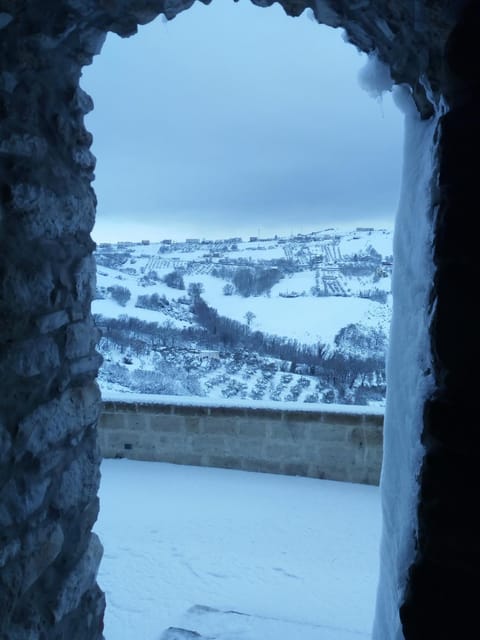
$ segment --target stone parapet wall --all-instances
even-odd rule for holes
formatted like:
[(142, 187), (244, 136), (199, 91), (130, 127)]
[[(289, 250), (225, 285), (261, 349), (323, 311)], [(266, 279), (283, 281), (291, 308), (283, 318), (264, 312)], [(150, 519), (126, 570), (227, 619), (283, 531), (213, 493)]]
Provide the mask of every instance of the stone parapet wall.
[(110, 458), (123, 457), (131, 459), (236, 469), (293, 475), (378, 485), (382, 460), (383, 418), (382, 414), (329, 411), (325, 409), (295, 409), (236, 406), (213, 406), (164, 403), (152, 403), (117, 401), (105, 401), (99, 424), (99, 442), (103, 455)]

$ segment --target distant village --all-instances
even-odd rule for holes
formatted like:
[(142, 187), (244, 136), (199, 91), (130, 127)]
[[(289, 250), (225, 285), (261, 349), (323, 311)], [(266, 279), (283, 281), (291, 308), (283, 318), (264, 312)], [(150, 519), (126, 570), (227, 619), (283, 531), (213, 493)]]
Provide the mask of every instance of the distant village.
[[(187, 238), (183, 241), (176, 241), (172, 239), (163, 239), (157, 242), (162, 245), (181, 245), (185, 244), (190, 246), (195, 245), (206, 245), (232, 243), (237, 244), (245, 242), (242, 237), (228, 237), (220, 240), (216, 240), (195, 238)], [(286, 243), (290, 241), (303, 242), (308, 242), (318, 236), (318, 232), (312, 232), (307, 234), (293, 234), (288, 237), (281, 237), (277, 235), (269, 237), (249, 236), (248, 243), (261, 242), (276, 241), (280, 243)], [(108, 249), (109, 247), (120, 248), (135, 246), (139, 244), (146, 245), (150, 245), (152, 241), (144, 239), (139, 242), (127, 241), (121, 241), (113, 243), (105, 242), (101, 242), (98, 246), (104, 249)], [(356, 227), (356, 232), (369, 233), (374, 231), (374, 227)], [(333, 228), (324, 230), (321, 235), (322, 239), (330, 239), (335, 236), (328, 235), (328, 231), (335, 232)]]

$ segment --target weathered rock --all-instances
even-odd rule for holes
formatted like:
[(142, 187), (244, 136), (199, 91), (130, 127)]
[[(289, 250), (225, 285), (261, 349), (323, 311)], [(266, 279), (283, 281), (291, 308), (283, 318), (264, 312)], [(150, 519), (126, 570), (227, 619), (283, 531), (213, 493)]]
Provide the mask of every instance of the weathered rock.
[(87, 450), (81, 453), (78, 457), (73, 459), (70, 465), (64, 472), (61, 478), (58, 492), (52, 502), (53, 507), (61, 511), (67, 511), (81, 505), (89, 503), (96, 495), (100, 479), (100, 473), (98, 467), (98, 455)]
[(30, 482), (23, 482), (12, 479), (2, 487), (2, 503), (0, 506), (0, 528), (6, 528), (10, 527), (14, 524), (21, 525), (41, 507), (45, 499), (47, 491), (52, 481), (49, 477), (39, 479), (29, 478)]
[(67, 446), (72, 437), (82, 432), (88, 427), (95, 424), (98, 418), (100, 394), (96, 385), (85, 386), (78, 388), (72, 388), (66, 391), (59, 397), (43, 405), (19, 422), (17, 439), (22, 442), (25, 451), (37, 456), (47, 454), (51, 448)]
[(94, 586), (97, 572), (103, 552), (103, 548), (98, 537), (94, 534), (91, 534), (90, 542), (79, 563), (64, 582), (53, 609), (53, 613), (57, 622), (76, 609), (85, 593)]

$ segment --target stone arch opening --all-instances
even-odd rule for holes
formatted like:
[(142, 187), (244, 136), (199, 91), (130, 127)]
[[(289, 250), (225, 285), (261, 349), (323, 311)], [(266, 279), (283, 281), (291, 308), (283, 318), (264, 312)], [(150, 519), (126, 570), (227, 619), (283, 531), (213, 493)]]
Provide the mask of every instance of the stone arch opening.
[[(94, 135), (93, 151), (97, 158), (94, 187), (99, 201), (93, 238), (100, 242), (168, 238), (182, 242), (186, 238), (207, 238), (289, 235), (330, 227), (337, 211), (359, 216), (351, 225), (367, 226), (383, 207), (386, 216), (377, 225), (392, 224), (401, 172), (402, 116), (389, 94), (377, 101), (358, 85), (357, 75), (368, 58), (343, 41), (339, 30), (315, 23), (309, 15), (291, 20), (277, 4), (264, 10), (249, 3), (217, 2), (207, 6), (197, 3), (170, 23), (158, 19), (141, 28), (138, 36), (123, 40), (111, 34), (98, 57), (83, 72), (81, 86), (94, 97), (95, 109), (86, 116), (87, 126)], [(133, 220), (139, 231), (117, 223), (132, 220), (131, 211), (137, 212)], [(369, 193), (357, 204), (353, 194)]]
[[(88, 150), (91, 140), (82, 123), (91, 103), (78, 86), (81, 68), (99, 52), (107, 30), (126, 37), (161, 12), (169, 19), (192, 5), (194, 0), (103, 0), (47, 2), (2, 0), (0, 7), (0, 283), (0, 367), (3, 391), (0, 401), (0, 574), (1, 636), (8, 638), (102, 638), (103, 597), (94, 580), (102, 549), (91, 530), (97, 514), (98, 456), (95, 431), (100, 398), (94, 380), (99, 365), (90, 313), (95, 268), (90, 237), (95, 211), (95, 197), (90, 186), (94, 162)], [(385, 435), (392, 443), (384, 474), (384, 534), (381, 577), (374, 638), (467, 637), (476, 624), (474, 581), (479, 567), (475, 525), (475, 457), (478, 452), (475, 399), (478, 353), (475, 319), (476, 248), (474, 235), (464, 231), (474, 225), (480, 130), (478, 125), (479, 79), (474, 61), (475, 36), (480, 26), (480, 11), (475, 0), (430, 2), (405, 0), (394, 5), (386, 0), (280, 0), (289, 16), (311, 8), (319, 22), (344, 28), (351, 42), (364, 51), (374, 51), (390, 68), (394, 82), (408, 85), (422, 119), (439, 118), (432, 137), (435, 151), (430, 167), (420, 162), (430, 178), (426, 198), (413, 200), (408, 208), (425, 207), (429, 239), (421, 235), (422, 252), (432, 266), (428, 315), (423, 296), (417, 298), (414, 267), (401, 312), (427, 315), (428, 338), (420, 358), (408, 354), (415, 380), (429, 379), (430, 385), (417, 384), (408, 397), (392, 388), (389, 402), (403, 418), (401, 424), (392, 416)], [(408, 475), (413, 492), (403, 509), (397, 510), (395, 488), (401, 488), (403, 474)], [(406, 261), (418, 239), (408, 233), (404, 243)], [(274, 0), (251, 0), (259, 6), (269, 6)]]
[[(104, 171), (112, 172), (115, 177), (115, 187), (119, 192), (122, 188), (122, 183), (123, 181), (115, 171), (114, 166), (114, 161), (110, 166), (110, 163), (105, 161), (105, 157), (102, 155), (102, 151), (107, 151), (104, 147), (95, 147), (95, 141), (100, 130), (99, 126), (95, 129), (92, 121), (96, 111), (103, 108), (103, 110), (108, 112), (110, 116), (114, 118), (118, 122), (122, 121), (129, 123), (129, 119), (125, 120), (121, 117), (114, 116), (112, 113), (112, 109), (105, 109), (105, 105), (99, 99), (98, 93), (94, 89), (102, 89), (101, 85), (104, 80), (105, 71), (107, 67), (104, 62), (102, 66), (102, 57), (109, 57), (110, 66), (116, 64), (121, 70), (121, 78), (120, 82), (128, 86), (130, 84), (132, 76), (134, 77), (141, 69), (141, 65), (139, 65), (134, 69), (131, 68), (125, 69), (125, 62), (128, 62), (129, 65), (138, 60), (138, 54), (136, 60), (132, 63), (130, 57), (117, 57), (108, 51), (108, 44), (113, 45), (113, 50), (117, 55), (124, 56), (120, 48), (130, 46), (130, 51), (132, 48), (132, 44), (134, 47), (136, 43), (121, 41), (117, 38), (114, 38), (114, 42), (107, 41), (103, 48), (100, 56), (98, 56), (99, 60), (96, 57), (93, 64), (100, 64), (103, 73), (97, 71), (95, 86), (89, 85), (85, 79), (85, 73), (82, 79), (83, 88), (94, 98), (95, 107), (92, 119), (90, 121), (90, 113), (87, 119), (87, 124), (94, 135), (94, 139), (93, 152), (97, 158), (96, 173), (96, 182), (94, 183), (99, 201), (97, 212), (97, 217), (96, 224), (98, 227), (98, 222), (101, 206), (101, 194), (98, 190), (99, 175), (99, 165), (102, 164), (104, 168)], [(107, 636), (114, 619), (116, 621), (118, 627), (122, 615), (118, 610), (118, 595), (120, 594), (120, 590), (117, 591), (114, 580), (112, 580), (111, 573), (108, 560), (104, 561), (100, 568), (99, 579), (99, 584), (107, 593), (106, 618), (106, 630)], [(111, 83), (111, 91), (105, 91), (108, 95), (109, 103), (117, 105), (119, 100), (122, 104), (125, 101), (128, 105), (128, 117), (133, 120), (142, 119), (146, 110), (142, 99), (139, 99), (139, 93), (136, 91), (128, 95), (125, 91), (121, 91), (118, 80)], [(154, 137), (156, 132), (152, 130), (152, 138), (149, 142), (152, 148), (155, 148), (155, 158), (154, 160), (156, 169), (160, 168), (162, 177), (157, 181), (163, 186), (165, 179), (163, 172), (163, 166), (166, 161), (165, 152), (160, 149), (156, 149), (157, 145), (164, 144), (164, 134), (163, 130), (166, 122), (169, 123), (168, 126), (172, 126), (168, 110), (165, 118), (160, 104), (157, 112), (159, 115), (158, 123), (162, 130), (162, 134), (161, 139), (159, 138), (156, 143)], [(160, 214), (156, 218), (157, 225), (156, 229), (153, 224), (149, 235), (145, 234), (139, 236), (135, 239), (146, 238), (150, 238), (152, 242), (157, 241), (161, 238), (171, 238), (171, 232), (169, 232), (165, 235), (163, 224), (164, 224), (164, 217)], [(192, 226), (192, 230), (189, 235), (188, 233), (180, 235), (180, 239), (184, 239), (185, 237), (200, 238), (204, 237), (204, 233), (207, 238), (217, 237), (222, 238), (238, 235), (235, 233), (224, 233), (224, 235), (207, 235), (207, 234), (200, 224), (197, 226)], [(148, 77), (155, 78), (155, 85), (161, 87), (168, 87), (167, 94), (169, 102), (175, 104), (178, 99), (171, 87), (172, 78), (169, 79), (168, 85), (163, 77), (155, 74), (148, 74)], [(285, 29), (285, 37), (289, 36), (293, 39), (291, 41), (293, 45), (295, 34), (295, 29), (298, 25), (296, 24), (297, 20), (286, 17), (278, 7), (277, 15), (279, 24), (280, 19), (288, 25), (289, 29)], [(121, 133), (118, 137), (122, 139), (122, 143), (117, 146), (116, 153), (121, 154), (124, 149), (128, 149), (132, 158), (131, 162), (133, 165), (135, 161), (135, 157), (132, 152), (132, 146), (128, 145), (128, 142), (123, 139), (124, 132), (122, 127), (115, 127), (115, 125), (110, 125), (114, 134)], [(168, 25), (168, 33), (165, 33), (165, 24), (159, 24), (160, 29), (155, 32), (158, 38), (162, 37), (164, 34), (169, 40), (173, 39), (175, 43), (178, 47), (175, 36), (175, 27), (181, 26), (176, 24)], [(371, 103), (368, 105), (370, 108), (372, 113), (375, 112), (375, 114), (380, 121), (379, 124), (379, 130), (382, 125), (380, 118), (381, 111), (383, 111), (383, 107), (364, 92), (364, 96), (360, 96), (360, 98), (364, 97), (365, 101)], [(345, 110), (340, 112), (343, 115), (339, 116), (338, 128), (341, 136), (346, 134), (340, 131), (345, 125), (345, 119), (349, 117), (349, 112), (355, 110), (355, 97)], [(269, 39), (262, 53), (269, 56), (277, 56), (279, 47), (277, 43), (272, 43), (270, 39)], [(319, 24), (314, 25), (312, 21), (304, 20), (314, 31), (321, 30), (321, 38), (316, 37), (323, 42), (323, 39), (328, 35), (325, 31), (330, 31), (333, 35), (334, 31), (332, 28), (325, 27), (324, 29), (320, 29)], [(100, 533), (100, 537), (104, 545), (104, 556), (111, 557), (113, 552), (111, 540)], [(197, 22), (199, 30), (203, 25), (204, 22), (209, 20), (211, 11), (210, 12), (210, 7), (202, 7), (203, 11), (198, 17)], [(296, 118), (302, 118), (302, 111), (296, 109), (301, 109), (301, 105), (299, 104), (306, 96), (311, 97), (307, 89), (302, 92), (299, 92), (299, 98), (294, 112)], [(114, 232), (115, 227), (111, 227), (111, 235), (102, 237), (102, 240), (113, 243), (114, 241), (122, 239), (128, 240), (132, 240), (133, 236), (127, 236), (124, 238), (117, 237)], [(251, 109), (255, 112), (258, 110), (262, 112), (263, 110), (261, 105), (259, 110), (258, 106), (254, 101), (255, 98), (253, 90), (251, 94), (247, 94), (246, 99), (247, 99)], [(154, 40), (151, 34), (146, 42), (153, 43), (148, 53), (153, 56), (158, 57), (161, 52), (163, 55), (163, 49), (158, 48), (159, 52), (153, 47)], [(102, 512), (105, 505), (105, 500), (101, 492), (101, 499), (100, 522), (103, 518), (103, 526), (108, 522), (106, 515), (108, 507), (102, 517)], [(205, 64), (205, 59), (202, 54), (203, 52), (196, 41), (195, 44), (195, 55), (202, 60), (202, 68)], [(351, 49), (352, 57), (360, 58), (353, 47), (349, 47), (346, 43), (341, 42), (338, 32), (335, 34), (341, 43), (341, 47), (347, 49)], [(354, 149), (352, 155), (356, 155), (357, 162), (364, 162), (365, 165), (369, 166), (369, 162), (362, 157), (358, 149)], [(265, 14), (264, 19), (271, 20), (268, 9), (267, 12), (256, 7), (252, 7), (253, 14), (257, 13), (261, 14)], [(231, 122), (236, 124), (234, 126), (241, 126), (242, 122), (238, 123), (238, 115), (232, 116), (231, 112), (227, 111)], [(211, 599), (211, 595), (206, 591), (202, 598), (202, 603), (207, 601), (212, 605), (215, 603)], [(208, 154), (204, 155), (205, 164), (209, 165), (216, 171), (217, 169), (215, 160), (208, 162)], [(191, 152), (187, 145), (185, 145), (182, 150), (181, 156), (187, 160), (188, 156)], [(281, 580), (277, 580), (273, 582), (273, 586), (278, 589), (280, 596), (283, 595), (281, 586), (282, 584)], [(275, 591), (273, 591), (270, 597), (266, 600), (271, 603), (277, 601), (279, 597), (275, 595)], [(321, 67), (316, 77), (316, 79), (321, 86), (324, 83), (321, 72)], [(172, 597), (176, 592), (181, 594), (181, 589), (172, 587), (169, 591), (169, 595)], [(401, 150), (396, 146), (391, 149), (391, 153), (396, 155), (401, 156)], [(183, 74), (180, 79), (176, 81), (179, 83), (188, 83), (190, 79), (188, 75), (185, 79)], [(135, 618), (139, 619), (143, 616), (139, 616), (137, 611), (137, 615), (133, 614), (133, 616), (128, 615), (130, 625)], [(188, 176), (182, 175), (182, 182), (188, 185), (188, 189), (190, 190), (190, 183), (188, 180)], [(357, 80), (353, 72), (348, 80), (356, 86)], [(235, 11), (236, 7), (233, 3), (227, 7), (234, 10), (229, 15), (233, 17), (236, 15)], [(115, 613), (109, 611), (109, 606), (110, 602), (117, 602), (117, 605), (113, 609)], [(368, 602), (370, 606), (373, 606), (374, 598), (371, 593), (369, 593)], [(292, 226), (292, 233), (296, 232), (305, 231), (301, 227), (299, 230), (296, 226)], [(276, 100), (280, 102), (283, 98), (282, 94), (275, 93)], [(109, 124), (103, 118), (101, 128), (108, 128)], [(270, 124), (273, 135), (278, 135), (277, 132), (278, 129)], [(306, 147), (311, 142), (311, 146), (315, 145), (314, 141), (307, 140), (302, 147)], [(93, 306), (94, 313), (101, 313), (95, 302)], [(333, 126), (338, 122), (332, 117), (328, 122)], [(205, 126), (209, 129), (208, 124), (203, 123), (199, 120), (196, 126)], [(215, 53), (213, 53), (212, 58), (219, 54), (220, 47), (217, 46)], [(130, 282), (127, 280), (121, 283), (124, 286), (130, 287)], [(140, 39), (142, 36), (142, 31), (138, 35), (131, 39), (132, 40)], [(197, 103), (192, 101), (194, 112), (198, 109)], [(131, 309), (126, 308), (124, 311), (122, 308), (122, 313), (132, 313)], [(242, 80), (235, 74), (235, 82), (240, 82), (242, 85)], [(111, 358), (111, 354), (104, 351), (105, 358), (107, 359)], [(330, 226), (327, 222), (322, 225), (316, 225), (320, 228)], [(303, 62), (297, 58), (297, 70)], [(218, 93), (222, 93), (222, 87), (214, 87)], [(346, 141), (345, 137), (338, 141), (340, 146)], [(96, 285), (103, 284), (101, 274)], [(258, 225), (265, 223), (260, 216), (258, 219)], [(208, 93), (208, 92), (213, 90), (207, 85), (204, 90)], [(251, 67), (245, 60), (243, 66), (247, 68)], [(256, 232), (257, 226), (250, 229), (254, 234)], [(228, 56), (232, 55), (228, 49), (224, 53)], [(336, 87), (331, 87), (330, 92), (335, 93)], [(131, 454), (130, 450), (124, 454), (127, 458)], [(217, 15), (213, 13), (212, 20), (218, 19)], [(222, 21), (219, 26), (222, 30), (225, 26)], [(235, 148), (233, 144), (232, 149), (230, 153), (235, 154)], [(112, 152), (108, 149), (108, 160), (110, 160), (110, 156)], [(134, 366), (128, 369), (134, 369), (137, 365), (134, 358)], [(209, 41), (209, 47), (213, 49), (214, 45)], [(310, 121), (312, 126), (316, 121), (312, 118)], [(99, 371), (100, 381), (102, 378), (102, 370)], [(272, 107), (276, 109), (276, 103), (273, 107), (273, 99), (271, 99)], [(191, 451), (190, 447), (185, 447), (185, 451)], [(193, 7), (186, 13), (193, 13)], [(267, 125), (267, 121), (262, 122), (263, 127)], [(222, 37), (222, 44), (226, 40), (225, 36)], [(365, 144), (368, 143), (364, 135), (363, 139)], [(365, 63), (364, 56), (362, 56), (362, 64)], [(150, 614), (144, 614), (147, 620)], [(129, 176), (125, 175), (124, 179), (128, 180)], [(374, 164), (373, 173), (375, 173), (376, 164), (375, 166)], [(366, 579), (366, 571), (362, 578)], [(282, 615), (286, 614), (282, 607)], [(187, 277), (184, 278), (188, 287)], [(97, 532), (100, 525), (97, 522)], [(359, 93), (364, 90), (358, 88)], [(160, 276), (163, 276), (163, 272), (159, 272)], [(224, 596), (228, 598), (228, 591)], [(222, 134), (221, 128), (219, 135), (220, 137)], [(146, 291), (153, 291), (153, 289), (147, 289)], [(254, 25), (257, 30), (259, 25)], [(196, 143), (190, 143), (190, 146), (194, 145)], [(275, 227), (272, 231), (278, 231)], [(162, 54), (159, 58), (164, 59)], [(156, 178), (150, 177), (151, 181)], [(176, 46), (173, 50), (175, 52), (177, 48)], [(286, 76), (288, 79), (289, 75), (287, 72)], [(134, 185), (138, 188), (136, 181)], [(118, 589), (120, 589), (120, 582), (118, 585)], [(140, 453), (135, 454), (141, 457)], [(368, 211), (368, 206), (364, 209)], [(239, 236), (244, 235), (239, 232)], [(374, 573), (373, 572), (370, 568), (370, 573)], [(370, 122), (366, 116), (367, 122)], [(199, 279), (198, 276), (193, 279)], [(354, 229), (355, 225), (350, 228)], [(142, 60), (141, 64), (145, 64)], [(113, 151), (113, 155), (115, 155), (115, 151)], [(264, 221), (268, 223), (268, 219)], [(107, 397), (108, 395), (108, 391), (106, 391)], [(260, 597), (260, 601), (264, 600)], [(292, 53), (287, 54), (292, 56)], [(287, 89), (284, 93), (287, 94)], [(321, 125), (318, 126), (321, 130)], [(345, 177), (348, 181), (348, 176)], [(268, 234), (268, 236), (273, 235), (273, 234)], [(239, 50), (238, 43), (236, 43)], [(104, 393), (104, 400), (105, 398), (105, 391)], [(200, 35), (197, 37), (200, 39)], [(201, 69), (197, 70), (201, 72)], [(263, 235), (267, 235), (265, 232)], [(248, 234), (246, 236), (248, 240)], [(100, 267), (99, 271), (102, 271)], [(110, 451), (110, 457), (112, 454)], [(121, 451), (119, 455), (122, 455)], [(347, 602), (349, 599), (347, 596)], [(107, 312), (105, 315), (108, 316)], [(372, 115), (372, 120), (374, 119)], [(167, 391), (163, 393), (168, 393)], [(180, 18), (175, 19), (179, 20)]]

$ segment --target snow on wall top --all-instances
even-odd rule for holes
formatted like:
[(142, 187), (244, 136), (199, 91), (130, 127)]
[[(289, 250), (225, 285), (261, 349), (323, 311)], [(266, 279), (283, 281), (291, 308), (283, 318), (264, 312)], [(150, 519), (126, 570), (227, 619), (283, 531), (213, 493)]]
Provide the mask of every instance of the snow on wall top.
[(384, 408), (380, 407), (318, 403), (303, 403), (283, 401), (258, 401), (235, 399), (221, 399), (204, 398), (193, 396), (175, 396), (117, 392), (109, 391), (102, 393), (102, 402), (117, 402), (137, 404), (150, 404), (188, 406), (233, 408), (253, 410), (257, 409), (262, 410), (300, 412), (344, 414), (355, 415), (368, 415), (383, 416)]

